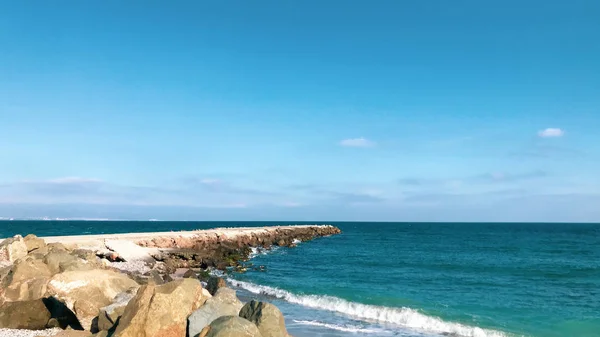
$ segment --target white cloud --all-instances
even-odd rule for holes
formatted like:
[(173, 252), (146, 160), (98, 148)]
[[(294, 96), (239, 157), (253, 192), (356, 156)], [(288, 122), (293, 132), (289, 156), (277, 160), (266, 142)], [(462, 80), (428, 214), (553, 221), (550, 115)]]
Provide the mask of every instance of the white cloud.
[(544, 138), (556, 137), (560, 137), (564, 135), (565, 132), (562, 129), (558, 128), (547, 128), (538, 132), (538, 136)]
[(93, 178), (71, 177), (61, 177), (63, 178), (58, 178), (49, 180), (47, 181), (48, 183), (61, 184), (76, 184), (97, 183), (102, 183), (102, 180)]
[(376, 145), (376, 143), (372, 141), (362, 137), (359, 138), (345, 139), (339, 142), (340, 145), (346, 147), (359, 147), (363, 148), (372, 147)]
[(204, 185), (209, 185), (213, 186), (217, 185), (221, 185), (222, 182), (221, 181), (217, 179), (213, 179), (207, 178), (208, 179), (204, 179), (200, 180), (200, 183)]

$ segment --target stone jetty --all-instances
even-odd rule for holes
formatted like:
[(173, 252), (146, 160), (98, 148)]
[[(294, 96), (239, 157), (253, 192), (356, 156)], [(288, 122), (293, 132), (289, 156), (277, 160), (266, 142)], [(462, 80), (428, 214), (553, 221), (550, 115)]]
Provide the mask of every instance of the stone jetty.
[(288, 337), (281, 311), (272, 304), (254, 301), (242, 303), (222, 278), (213, 276), (216, 269), (225, 272), (245, 272), (252, 252), (270, 249), (274, 246), (293, 247), (300, 242), (341, 233), (337, 227), (326, 225), (303, 225), (263, 227), (231, 228), (178, 232), (141, 233), (52, 237), (18, 236), (0, 241), (0, 336), (125, 337), (222, 337), (237, 336), (260, 337)]

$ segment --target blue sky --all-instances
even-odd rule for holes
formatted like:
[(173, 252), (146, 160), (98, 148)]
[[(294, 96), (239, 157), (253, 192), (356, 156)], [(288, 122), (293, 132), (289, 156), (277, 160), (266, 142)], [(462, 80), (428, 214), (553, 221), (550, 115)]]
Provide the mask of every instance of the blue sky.
[(82, 217), (196, 220), (325, 220), (434, 221), (600, 221), (600, 8), (598, 1), (277, 1), (53, 1), (0, 1), (0, 217)]

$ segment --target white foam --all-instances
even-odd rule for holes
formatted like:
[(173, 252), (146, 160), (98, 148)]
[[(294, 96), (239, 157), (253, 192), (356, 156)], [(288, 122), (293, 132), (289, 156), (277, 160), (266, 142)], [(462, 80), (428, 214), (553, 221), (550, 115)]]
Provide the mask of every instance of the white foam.
[(266, 255), (270, 253), (274, 252), (280, 248), (278, 247), (265, 248), (259, 247), (251, 247), (251, 253), (249, 254), (249, 258), (251, 259), (261, 255)]
[(467, 337), (504, 337), (513, 336), (503, 332), (465, 325), (453, 322), (447, 322), (437, 317), (428, 316), (413, 309), (404, 307), (398, 308), (370, 305), (352, 302), (331, 296), (305, 295), (297, 295), (284, 290), (272, 287), (258, 285), (248, 282), (233, 280), (228, 280), (231, 284), (255, 294), (261, 294), (278, 298), (286, 301), (292, 303), (315, 309), (325, 310), (340, 313), (356, 319), (377, 321), (396, 324), (405, 327), (425, 331)]
[(381, 329), (371, 329), (363, 328), (359, 326), (351, 325), (343, 325), (330, 324), (317, 321), (295, 320), (293, 322), (303, 325), (317, 326), (340, 331), (347, 332), (355, 333), (376, 334), (380, 335), (386, 333), (386, 331)]

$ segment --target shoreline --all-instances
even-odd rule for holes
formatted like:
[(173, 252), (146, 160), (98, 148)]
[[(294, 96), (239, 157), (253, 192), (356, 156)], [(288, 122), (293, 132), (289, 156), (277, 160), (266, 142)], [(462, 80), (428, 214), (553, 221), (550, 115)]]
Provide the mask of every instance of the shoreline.
[[(278, 309), (267, 303), (254, 303), (240, 312), (241, 303), (221, 278), (212, 275), (212, 270), (243, 272), (252, 265), (246, 263), (253, 250), (268, 250), (275, 246), (295, 247), (296, 243), (341, 233), (338, 228), (330, 225), (287, 225), (283, 226), (221, 228), (191, 231), (59, 236), (39, 237), (32, 235), (0, 239), (0, 325), (0, 336), (37, 336), (41, 330), (54, 328), (49, 335), (66, 336), (163, 336), (205, 336), (188, 331), (189, 320), (198, 310), (213, 318), (209, 321), (203, 321), (193, 326), (207, 329), (216, 316), (236, 316), (226, 323), (246, 325), (251, 321), (260, 330), (260, 322), (250, 319), (269, 307), (267, 311), (282, 317)], [(137, 326), (135, 316), (152, 318), (151, 312), (139, 313), (140, 308), (159, 307), (150, 301), (158, 301), (165, 292), (169, 294), (167, 303), (179, 303), (169, 311), (154, 314), (158, 317), (171, 317), (150, 333), (150, 327)], [(56, 328), (69, 329), (81, 331), (67, 335)], [(106, 308), (119, 308), (119, 314), (108, 313)], [(213, 332), (226, 327), (219, 325), (213, 326)], [(27, 310), (38, 305), (35, 313)], [(44, 313), (37, 322), (32, 316), (37, 316)], [(285, 326), (276, 328), (285, 332)], [(15, 327), (19, 330), (4, 330)], [(205, 303), (212, 303), (209, 309)], [(255, 337), (262, 337), (257, 331)], [(220, 315), (224, 311), (229, 315)]]

